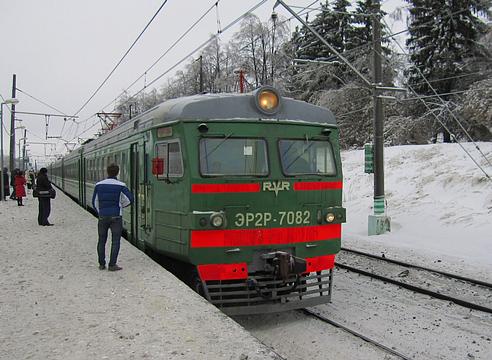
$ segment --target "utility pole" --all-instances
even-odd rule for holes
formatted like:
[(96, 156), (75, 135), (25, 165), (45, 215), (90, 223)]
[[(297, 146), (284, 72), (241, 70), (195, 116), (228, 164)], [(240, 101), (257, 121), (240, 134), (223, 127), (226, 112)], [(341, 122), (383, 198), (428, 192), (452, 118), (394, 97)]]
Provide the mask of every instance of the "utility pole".
[(378, 235), (390, 230), (390, 218), (385, 215), (384, 166), (384, 114), (383, 101), (381, 97), (381, 90), (377, 88), (382, 86), (382, 58), (380, 12), (380, 2), (377, 0), (373, 3), (373, 14), (372, 18), (373, 30), (373, 81), (375, 86), (373, 89), (373, 115), (374, 137), (373, 141), (374, 151), (374, 215), (369, 215), (368, 220), (368, 235)]
[[(15, 167), (14, 158), (15, 160), (15, 104), (11, 104), (11, 118), (10, 139), (10, 149), (9, 166), (11, 172)], [(12, 99), (16, 99), (16, 74), (13, 74), (12, 95)]]
[(27, 133), (27, 129), (24, 129), (24, 136), (23, 140), (24, 140), (23, 146), (22, 159), (22, 170), (25, 170), (26, 168), (26, 143)]
[(373, 18), (374, 60), (374, 82), (371, 82), (359, 71), (341, 54), (282, 0), (277, 0), (274, 8), (281, 5), (289, 12), (329, 49), (333, 53), (355, 73), (357, 74), (367, 87), (373, 90), (374, 98), (374, 130), (375, 160), (374, 193), (374, 215), (369, 215), (368, 235), (374, 235), (381, 234), (390, 230), (390, 218), (385, 216), (384, 177), (383, 149), (384, 143), (383, 134), (383, 129), (384, 117), (382, 99), (387, 98), (395, 99), (391, 97), (381, 95), (381, 91), (405, 91), (407, 89), (381, 86), (382, 78), (381, 52), (380, 17), (380, 5), (379, 0), (376, 0), (374, 10)]
[(199, 58), (200, 74), (200, 78), (199, 76), (200, 84), (200, 94), (204, 93), (203, 92), (203, 57), (201, 54)]
[(275, 38), (276, 26), (276, 22), (278, 17), (276, 12), (272, 12), (271, 17), (273, 23), (272, 30), (272, 42), (271, 61), (271, 84), (273, 87), (274, 83), (274, 70), (275, 46)]

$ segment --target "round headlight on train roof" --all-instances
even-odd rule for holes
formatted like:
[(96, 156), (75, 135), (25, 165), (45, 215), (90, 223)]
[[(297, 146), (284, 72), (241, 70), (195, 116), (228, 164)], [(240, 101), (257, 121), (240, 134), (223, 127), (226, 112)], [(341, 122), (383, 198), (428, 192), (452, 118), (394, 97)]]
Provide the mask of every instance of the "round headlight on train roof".
[(224, 215), (221, 213), (213, 213), (210, 217), (210, 224), (214, 227), (219, 228), (217, 227), (221, 227), (224, 225), (225, 221)]
[(280, 104), (280, 97), (276, 90), (272, 87), (268, 86), (264, 86), (256, 91), (255, 96), (255, 102), (258, 109), (262, 112), (269, 115), (275, 114), (279, 110)]
[(326, 222), (330, 223), (334, 221), (335, 219), (335, 214), (331, 213), (327, 213), (325, 217)]

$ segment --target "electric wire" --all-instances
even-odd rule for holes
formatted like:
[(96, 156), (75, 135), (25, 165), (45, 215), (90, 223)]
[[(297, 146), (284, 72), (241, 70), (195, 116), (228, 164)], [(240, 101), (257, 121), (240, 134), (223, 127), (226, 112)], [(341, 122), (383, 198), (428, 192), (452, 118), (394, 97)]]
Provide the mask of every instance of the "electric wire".
[[(11, 136), (10, 134), (10, 130), (7, 129), (5, 123), (4, 124), (2, 120), (2, 125), (9, 138)], [(3, 97), (4, 96), (0, 94), (1, 99), (2, 97), (2, 102), (4, 102), (7, 100)], [(1, 110), (0, 108), (0, 111), (3, 118), (3, 105)], [(12, 113), (10, 108), (6, 107), (10, 113)], [(3, 132), (2, 135), (0, 136), (3, 136)]]
[[(209, 13), (214, 7), (216, 7), (220, 0), (215, 3), (189, 28), (164, 52), (146, 71), (114, 99), (101, 109), (103, 111), (109, 106), (115, 102), (133, 86), (166, 55)], [(246, 15), (252, 12), (262, 5), (266, 1), (262, 1), (245, 13)], [(220, 33), (222, 33), (235, 24), (241, 19), (245, 16), (244, 14), (239, 20), (234, 21), (225, 28), (224, 29), (220, 29)], [(97, 116), (94, 114), (89, 117), (81, 121), (76, 121), (77, 125), (81, 123), (85, 123), (95, 116)], [(95, 123), (87, 130), (85, 124), (82, 134), (86, 132), (95, 126)], [(141, 92), (140, 90), (138, 93), (130, 97), (124, 104), (129, 101)], [(290, 18), (286, 20), (281, 22), (281, 24), (289, 21), (295, 17), (291, 16)], [(307, 6), (311, 6), (319, 0), (316, 0)], [(164, 75), (171, 71), (175, 67), (173, 67), (164, 74)], [(144, 89), (150, 85), (151, 84), (146, 84)], [(299, 12), (299, 14), (302, 13), (304, 9)], [(207, 43), (211, 41), (211, 39), (208, 40)], [(180, 62), (175, 66), (177, 66), (182, 62)], [(72, 140), (76, 138), (76, 135)], [(307, 13), (312, 12), (308, 11)], [(201, 48), (202, 46), (198, 47)]]
[[(145, 70), (143, 74), (141, 75), (134, 81), (114, 99), (112, 101), (102, 108), (102, 110), (106, 109), (109, 106), (116, 101), (123, 95), (134, 85), (146, 75), (156, 65), (178, 44), (180, 43), (182, 39), (202, 21), (204, 17), (208, 15), (214, 8), (219, 2), (221, 0), (217, 1), (202, 15), (178, 38), (157, 60), (155, 60), (153, 64)], [(148, 87), (147, 83), (144, 87)]]
[[(432, 91), (438, 98), (443, 106), (450, 114), (467, 136), (474, 145), (475, 147), (485, 159), (489, 165), (492, 165), (489, 159), (487, 158), (478, 145), (472, 138), (471, 136), (454, 114), (443, 99), (438, 95), (435, 89), (428, 81), (423, 73), (416, 67), (420, 75), (425, 81), (428, 86)], [(489, 175), (485, 170), (465, 148), (453, 135), (453, 137), (464, 151), (476, 165), (485, 175), (491, 182), (492, 179)], [(429, 105), (422, 99), (420, 99), (424, 105), (431, 113), (443, 128), (450, 134), (453, 134), (443, 121), (438, 118), (432, 111)], [(404, 54), (405, 53), (408, 57), (409, 55), (399, 42), (399, 41), (392, 36), (392, 39)], [(412, 93), (419, 98), (419, 95), (411, 85), (407, 84), (407, 86)], [(384, 61), (385, 57), (380, 54), (379, 55)], [(386, 20), (382, 19), (385, 23), (387, 27)]]
[(20, 92), (38, 102), (63, 115), (70, 118), (73, 116), (68, 115), (64, 112), (49, 104), (37, 98), (23, 90), (18, 88), (15, 89)]
[[(474, 144), (476, 148), (482, 155), (490, 165), (490, 162), (485, 155), (474, 141), (466, 130), (456, 117), (454, 113), (448, 108), (443, 99), (439, 97), (442, 103), (447, 109), (455, 120), (457, 122), (468, 137)], [(473, 157), (463, 146), (458, 140), (457, 142), (465, 152), (486, 176), (490, 180), (492, 180), (488, 174)], [(408, 54), (402, 47), (400, 43), (396, 40), (394, 36), (389, 37), (395, 42), (402, 51), (402, 52), (408, 56)], [(430, 83), (427, 80), (421, 71), (417, 68), (420, 74), (424, 79), (430, 88), (432, 88), (433, 92), (437, 95), (437, 93)], [(440, 123), (443, 128), (451, 134), (447, 126), (436, 116), (431, 112), (435, 116), (436, 120)], [(388, 61), (381, 53), (376, 54), (381, 57), (383, 60)], [(419, 96), (412, 87), (408, 86), (416, 96)], [(430, 109), (427, 103), (422, 99), (420, 99), (429, 110)], [(389, 26), (383, 17), (384, 24), (388, 29)], [(341, 57), (339, 53), (335, 55), (345, 60), (343, 56)], [(464, 8), (459, 11), (455, 13), (463, 12)], [(447, 16), (451, 16), (455, 14), (454, 13), (447, 15)], [(347, 65), (353, 69), (353, 66)]]
[(79, 114), (87, 105), (94, 97), (109, 79), (122, 62), (138, 41), (153, 21), (157, 16), (161, 10), (168, 1), (169, 0), (165, 0), (149, 21), (147, 24), (134, 41), (122, 57), (107, 76), (94, 92), (75, 114), (75, 116)]
[[(197, 47), (182, 58), (176, 63), (162, 73), (156, 77), (149, 83), (148, 82), (147, 87), (152, 85), (180, 65), (186, 60), (197, 52), (216, 39), (220, 34), (214, 34), (208, 39), (202, 43)], [(249, 14), (254, 11), (269, 0), (261, 0), (261, 1), (244, 13), (239, 17), (234, 20), (221, 30), (223, 34), (225, 32), (240, 21)], [(146, 88), (142, 88), (121, 104), (125, 104), (140, 94)]]

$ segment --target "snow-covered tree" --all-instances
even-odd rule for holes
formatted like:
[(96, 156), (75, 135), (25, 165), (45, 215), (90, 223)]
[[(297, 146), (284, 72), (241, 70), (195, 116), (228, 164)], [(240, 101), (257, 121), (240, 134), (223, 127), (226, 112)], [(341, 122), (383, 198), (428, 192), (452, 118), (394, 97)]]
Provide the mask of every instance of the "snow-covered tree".
[(492, 4), (490, 0), (405, 0), (410, 3), (409, 30), (410, 36), (406, 42), (410, 52), (410, 60), (414, 66), (408, 70), (409, 82), (420, 94), (432, 94), (433, 92), (429, 85), (422, 77), (421, 72), (439, 94), (447, 94), (457, 87), (461, 80), (458, 76), (468, 71), (464, 67), (465, 59), (483, 59), (486, 55), (484, 47), (477, 41), (484, 33), (486, 29), (485, 22), (479, 15), (490, 17), (489, 9)]

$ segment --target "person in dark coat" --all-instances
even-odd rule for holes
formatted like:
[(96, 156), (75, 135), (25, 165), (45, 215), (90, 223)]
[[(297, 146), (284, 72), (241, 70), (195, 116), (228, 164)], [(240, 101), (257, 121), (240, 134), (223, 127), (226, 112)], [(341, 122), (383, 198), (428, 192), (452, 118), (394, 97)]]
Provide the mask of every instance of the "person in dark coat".
[(23, 206), (22, 201), (23, 201), (23, 197), (26, 197), (26, 192), (25, 188), (26, 180), (23, 171), (19, 171), (15, 178), (14, 184), (15, 184), (16, 197), (18, 202), (18, 206)]
[(8, 170), (5, 166), (2, 171), (4, 190), (4, 199), (5, 201), (8, 195), (9, 197), (10, 193), (9, 178), (8, 171)]
[[(49, 223), (48, 218), (50, 214), (51, 206), (50, 200), (52, 200), (48, 197), (38, 197), (39, 204), (38, 217), (38, 224), (41, 226), (51, 226), (54, 224)], [(51, 182), (49, 180), (47, 176), (47, 172), (48, 172), (46, 168), (41, 168), (38, 174), (36, 181), (36, 189), (39, 191), (47, 191), (52, 188)]]
[(20, 169), (16, 168), (12, 171), (10, 179), (10, 185), (13, 189), (11, 194), (9, 199), (16, 200), (15, 183), (15, 178)]

